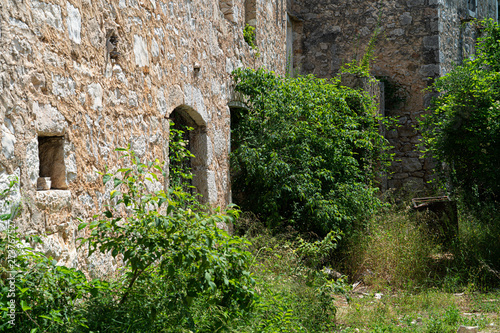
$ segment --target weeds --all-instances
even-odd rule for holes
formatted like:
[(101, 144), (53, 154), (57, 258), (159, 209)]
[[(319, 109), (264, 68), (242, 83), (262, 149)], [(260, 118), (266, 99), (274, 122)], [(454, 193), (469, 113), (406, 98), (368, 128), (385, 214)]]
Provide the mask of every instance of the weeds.
[(380, 288), (392, 287), (401, 288), (411, 288), (424, 283), (428, 275), (432, 254), (437, 250), (424, 225), (417, 224), (407, 212), (391, 210), (390, 209), (372, 219), (367, 229), (357, 234), (349, 243), (348, 258), (348, 269), (356, 280), (361, 278), (364, 282)]

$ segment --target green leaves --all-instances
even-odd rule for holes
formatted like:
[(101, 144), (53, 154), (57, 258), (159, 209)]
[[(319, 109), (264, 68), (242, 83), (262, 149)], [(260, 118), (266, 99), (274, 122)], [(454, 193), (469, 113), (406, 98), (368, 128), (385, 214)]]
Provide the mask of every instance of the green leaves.
[(450, 185), (448, 189), (476, 202), (486, 200), (497, 200), (500, 194), (500, 178), (497, 167), (500, 163), (500, 68), (498, 64), (500, 44), (500, 28), (497, 24), (489, 20), (479, 22), (484, 28), (474, 59), (466, 60), (462, 66), (458, 66), (446, 76), (440, 78), (435, 82), (434, 87), (440, 94), (434, 101), (430, 109), (430, 113), (422, 119), (421, 126), (427, 153), (438, 161), (437, 170), (444, 184)]
[(390, 160), (387, 142), (378, 132), (378, 118), (374, 116), (374, 102), (366, 93), (338, 86), (338, 81), (328, 81), (311, 76), (295, 78), (281, 78), (262, 69), (257, 71), (239, 69), (233, 73), (236, 83), (236, 90), (246, 95), (248, 109), (232, 110), (232, 147), (231, 160), (234, 197), (244, 210), (250, 210), (266, 221), (269, 226), (279, 229), (290, 225), (302, 231), (311, 231), (324, 236), (331, 230), (339, 228), (347, 231), (356, 220), (362, 220), (379, 204), (372, 194), (376, 191), (374, 184), (376, 173), (375, 165), (382, 165)]
[[(114, 307), (143, 309), (150, 306), (154, 309), (140, 317), (133, 316), (131, 325), (143, 331), (160, 331), (162, 327), (180, 327), (191, 320), (191, 308), (198, 298), (212, 304), (244, 309), (250, 306), (253, 296), (253, 279), (247, 274), (251, 256), (245, 249), (249, 242), (236, 237), (231, 237), (224, 231), (217, 228), (218, 223), (232, 223), (239, 213), (238, 207), (231, 206), (226, 214), (217, 210), (212, 214), (181, 186), (172, 187), (167, 194), (163, 191), (149, 191), (145, 183), (158, 181), (157, 173), (164, 168), (159, 161), (142, 163), (130, 149), (124, 149), (124, 156), (131, 156), (127, 161), (132, 167), (119, 169), (115, 174), (110, 174), (108, 181), (113, 181), (114, 189), (110, 193), (110, 199), (116, 200), (116, 205), (110, 205), (90, 223), (80, 223), (79, 230), (88, 227), (92, 232), (87, 241), (90, 253), (99, 252), (123, 259), (126, 273), (115, 296)], [(176, 155), (174, 151), (171, 156), (188, 158), (192, 155), (184, 154)], [(183, 149), (179, 142), (171, 141), (170, 148), (178, 146)], [(125, 216), (120, 204), (128, 206)], [(93, 290), (93, 294), (100, 295), (99, 291)], [(171, 312), (178, 313), (180, 317), (175, 317)], [(125, 323), (121, 328), (128, 329)]]
[[(23, 243), (24, 239), (17, 231), (9, 231), (9, 243), (4, 235), (8, 231), (2, 231), (0, 236), (0, 258), (8, 258), (10, 246), (16, 247), (17, 255), (15, 259), (17, 274), (11, 273), (7, 266), (0, 265), (0, 291), (0, 305), (9, 305), (17, 310), (14, 322), (14, 328), (20, 332), (32, 332), (36, 331), (51, 332), (68, 332), (69, 327), (85, 326), (83, 316), (79, 307), (87, 290), (87, 281), (82, 272), (62, 266), (57, 266), (57, 262), (30, 248)], [(0, 317), (4, 318), (6, 324), (10, 325), (9, 307), (0, 306)], [(0, 328), (9, 328), (1, 323)]]

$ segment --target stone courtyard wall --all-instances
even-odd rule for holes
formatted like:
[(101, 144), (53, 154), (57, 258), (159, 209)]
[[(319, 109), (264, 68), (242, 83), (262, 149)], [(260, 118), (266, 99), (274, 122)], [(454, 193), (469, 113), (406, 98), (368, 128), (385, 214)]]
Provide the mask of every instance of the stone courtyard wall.
[[(398, 117), (399, 128), (387, 132), (386, 136), (395, 148), (396, 156), (392, 174), (388, 181), (388, 187), (402, 187), (404, 182), (411, 182), (419, 189), (430, 177), (425, 160), (421, 159), (417, 147), (420, 136), (413, 128), (423, 111), (428, 97), (422, 92), (439, 73), (438, 12), (437, 0), (420, 0), (368, 1), (364, 0), (342, 1), (320, 0), (314, 3), (304, 0), (296, 0), (292, 8), (293, 15), (297, 18), (297, 25), (301, 31), (294, 31), (294, 63), (299, 65), (294, 69), (301, 73), (313, 73), (321, 77), (331, 77), (337, 74), (342, 65), (362, 56), (375, 29), (380, 26), (381, 32), (375, 46), (375, 60), (371, 68), (371, 74), (380, 77), (385, 77), (404, 100), (391, 108), (391, 101), (386, 99), (385, 115)], [(386, 84), (386, 91), (391, 88)]]
[[(77, 230), (77, 217), (86, 220), (104, 208), (110, 188), (104, 187), (97, 171), (103, 172), (106, 165), (115, 171), (120, 165), (119, 155), (113, 149), (130, 144), (140, 158), (167, 160), (168, 156), (169, 115), (177, 107), (187, 111), (199, 127), (196, 151), (198, 163), (194, 183), (210, 204), (224, 206), (231, 201), (228, 159), (230, 136), (231, 71), (238, 67), (266, 67), (283, 75), (285, 68), (285, 9), (280, 1), (256, 0), (256, 26), (258, 51), (250, 48), (243, 39), (244, 15), (244, 0), (181, 0), (177, 1), (139, 0), (3, 0), (0, 5), (0, 190), (6, 187), (8, 176), (16, 175), (20, 180), (11, 199), (23, 201), (22, 216), (16, 223), (24, 233), (46, 234), (44, 250), (62, 264), (82, 268), (95, 273), (113, 269), (116, 264), (105, 258), (88, 259), (75, 248), (75, 238), (82, 236)], [(38, 176), (51, 176), (52, 190), (37, 190)], [(46, 164), (50, 165), (50, 175), (45, 173)], [(159, 189), (166, 184), (158, 183), (154, 187)]]

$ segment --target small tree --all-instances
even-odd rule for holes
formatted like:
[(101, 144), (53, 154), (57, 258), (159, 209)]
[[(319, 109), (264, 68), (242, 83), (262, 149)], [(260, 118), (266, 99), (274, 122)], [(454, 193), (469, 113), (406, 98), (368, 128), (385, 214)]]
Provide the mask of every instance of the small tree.
[(81, 223), (79, 229), (89, 228), (90, 236), (83, 239), (83, 244), (88, 244), (89, 254), (99, 252), (123, 260), (124, 272), (118, 283), (100, 291), (95, 289), (95, 296), (89, 306), (90, 328), (94, 331), (106, 331), (111, 327), (116, 327), (116, 331), (145, 332), (169, 331), (169, 326), (179, 331), (183, 328), (197, 330), (192, 306), (198, 302), (222, 309), (228, 317), (238, 314), (252, 304), (254, 282), (248, 271), (252, 255), (245, 249), (249, 243), (241, 238), (231, 236), (216, 225), (222, 223), (232, 223), (239, 211), (231, 207), (224, 214), (218, 210), (212, 214), (211, 208), (201, 205), (192, 194), (185, 191), (186, 187), (181, 180), (189, 180), (190, 171), (182, 160), (192, 156), (183, 143), (179, 131), (171, 131), (171, 149), (179, 150), (171, 156), (177, 157), (170, 170), (175, 181), (167, 193), (162, 190), (150, 190), (165, 176), (163, 163), (157, 161), (145, 163), (140, 160), (130, 148), (119, 148), (127, 162), (128, 166), (102, 175), (104, 184), (112, 184), (113, 189), (110, 193), (111, 204), (90, 223)]
[(489, 20), (479, 22), (478, 26), (484, 28), (483, 37), (479, 39), (475, 56), (466, 60), (462, 66), (457, 66), (448, 74), (440, 78), (435, 82), (434, 87), (440, 94), (434, 101), (430, 109), (430, 113), (420, 122), (427, 153), (438, 161), (438, 171), (444, 181), (448, 183), (448, 189), (474, 201), (484, 201), (497, 200), (500, 194), (500, 174), (498, 170), (500, 163), (500, 30), (497, 23)]

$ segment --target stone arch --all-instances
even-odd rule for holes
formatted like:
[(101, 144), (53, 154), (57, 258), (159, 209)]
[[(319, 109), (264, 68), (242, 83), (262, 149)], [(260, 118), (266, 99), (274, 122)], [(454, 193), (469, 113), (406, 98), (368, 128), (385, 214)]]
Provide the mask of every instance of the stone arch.
[(201, 201), (212, 203), (217, 201), (217, 191), (215, 185), (215, 173), (208, 169), (212, 161), (212, 155), (211, 142), (206, 130), (206, 122), (202, 116), (193, 108), (185, 104), (181, 104), (173, 109), (168, 118), (174, 122), (174, 127), (185, 132), (184, 139), (188, 141), (188, 148), (195, 157), (191, 158), (188, 162), (193, 174), (193, 178), (191, 183), (195, 188), (196, 192), (202, 195)]

